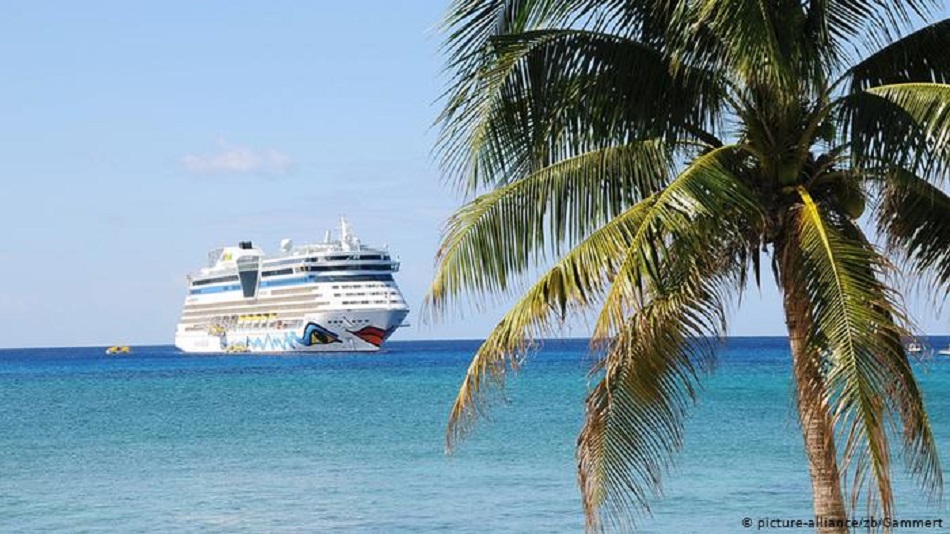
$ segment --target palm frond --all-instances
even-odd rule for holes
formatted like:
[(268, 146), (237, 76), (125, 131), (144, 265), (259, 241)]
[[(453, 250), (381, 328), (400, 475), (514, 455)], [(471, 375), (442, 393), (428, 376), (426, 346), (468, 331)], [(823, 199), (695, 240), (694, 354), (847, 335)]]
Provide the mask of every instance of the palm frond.
[(808, 2), (808, 14), (810, 25), (817, 29), (816, 35), (826, 35), (829, 43), (836, 48), (841, 49), (847, 44), (869, 43), (878, 49), (886, 43), (894, 40), (896, 31), (910, 26), (916, 18), (923, 18), (939, 4), (934, 0), (879, 0), (872, 2), (865, 0), (818, 0)]
[(673, 252), (661, 265), (662, 290), (628, 319), (620, 333), (611, 341), (599, 383), (588, 395), (585, 425), (578, 439), (577, 457), (580, 483), (589, 531), (609, 524), (621, 531), (632, 531), (638, 514), (650, 512), (650, 500), (660, 495), (662, 479), (682, 445), (684, 419), (695, 398), (701, 376), (713, 367), (717, 338), (725, 332), (725, 310), (728, 297), (737, 284), (737, 263), (717, 258), (710, 263), (707, 256), (692, 254), (692, 243), (672, 244)]
[(652, 194), (665, 184), (671, 171), (671, 153), (660, 140), (646, 140), (590, 152), (547, 167), (524, 179), (482, 195), (456, 212), (448, 222), (437, 257), (438, 268), (426, 299), (426, 307), (437, 315), (444, 309), (449, 300), (464, 291), (482, 294), (494, 294), (510, 287), (511, 281), (533, 264), (537, 264), (547, 249), (558, 255), (562, 244), (572, 245), (634, 203)]
[(663, 283), (657, 276), (660, 264), (669, 253), (667, 247), (670, 242), (689, 242), (694, 254), (723, 254), (709, 245), (708, 232), (701, 231), (704, 225), (714, 225), (717, 232), (734, 236), (734, 242), (757, 242), (763, 226), (763, 209), (752, 191), (736, 177), (734, 170), (741, 165), (743, 156), (741, 147), (728, 145), (701, 155), (692, 162), (660, 193), (633, 239), (608, 293), (593, 332), (594, 340), (608, 340), (624, 326), (627, 317), (645, 302), (649, 293), (663, 289), (656, 284)]
[(745, 80), (766, 80), (771, 83), (786, 84), (790, 78), (789, 50), (783, 49), (785, 44), (779, 39), (779, 24), (795, 24), (789, 20), (780, 21), (776, 18), (781, 14), (789, 15), (788, 11), (777, 11), (765, 0), (703, 0), (696, 3), (696, 20), (705, 22), (719, 39), (719, 43), (725, 46), (730, 67)]
[(635, 41), (612, 35), (575, 29), (550, 29), (491, 38), (482, 65), (457, 81), (439, 122), (442, 132), (438, 147), (444, 171), (470, 193), (484, 186), (510, 183), (545, 166), (582, 153), (643, 138), (660, 137), (670, 140), (689, 136), (715, 121), (723, 100), (721, 84), (711, 72), (684, 68), (673, 73), (669, 60), (658, 51)]
[[(550, 23), (560, 19), (559, 15), (570, 9), (570, 2), (554, 0), (454, 0), (442, 23), (442, 31), (447, 35), (442, 49), (449, 59), (446, 69), (449, 74), (449, 87), (443, 97), (446, 101), (445, 108), (436, 122), (446, 124), (441, 143), (451, 144), (449, 140), (462, 134), (447, 131), (462, 127), (458, 125), (448, 125), (450, 117), (457, 115), (461, 107), (491, 107), (491, 98), (486, 97), (494, 91), (484, 89), (498, 84), (497, 80), (486, 79), (487, 71), (500, 69), (490, 42), (492, 38), (503, 35), (514, 34), (546, 27)], [(465, 157), (459, 157), (457, 162), (446, 150), (442, 156), (442, 165), (453, 174), (465, 165)], [(465, 103), (477, 101), (481, 103), (476, 106), (469, 106)], [(463, 119), (456, 119), (457, 124), (463, 123)], [(470, 192), (474, 191), (474, 187), (469, 187)]]
[(866, 58), (849, 70), (852, 92), (865, 90), (875, 86), (916, 82), (923, 82), (943, 84), (950, 82), (950, 55), (946, 54), (950, 47), (950, 20), (944, 20), (921, 29), (887, 46)]
[(903, 169), (894, 169), (888, 175), (881, 188), (882, 201), (877, 216), (878, 225), (887, 237), (889, 248), (902, 254), (917, 273), (931, 272), (939, 284), (950, 287), (950, 197), (923, 179)]
[(520, 32), (541, 27), (553, 19), (557, 19), (569, 2), (553, 0), (454, 0), (442, 23), (442, 28), (447, 34), (445, 45), (447, 55), (451, 58), (450, 67), (460, 67), (478, 62), (484, 46), (490, 38), (494, 36)]
[(863, 170), (896, 167), (908, 169), (922, 176), (940, 181), (944, 180), (946, 171), (950, 168), (950, 84), (909, 83), (880, 86), (849, 95), (838, 103), (843, 122), (848, 129), (849, 141), (853, 158), (853, 167)]
[(451, 412), (447, 434), (447, 444), (449, 448), (470, 428), (484, 408), (488, 388), (503, 386), (508, 367), (517, 368), (520, 360), (533, 347), (533, 342), (551, 327), (552, 322), (560, 322), (572, 312), (581, 310), (595, 302), (604, 290), (621, 257), (655, 200), (650, 197), (633, 206), (594, 232), (567, 254), (533, 284), (517, 303), (513, 305), (480, 346), (469, 367)]
[(590, 21), (584, 26), (594, 30), (615, 34), (658, 48), (663, 48), (668, 33), (674, 19), (678, 4), (677, 0), (604, 0), (596, 2), (579, 2), (580, 6), (575, 8), (574, 20), (583, 20)]
[(893, 497), (890, 479), (890, 454), (886, 423), (899, 416), (903, 423), (904, 448), (912, 473), (920, 477), (925, 489), (938, 493), (942, 483), (937, 453), (926, 412), (902, 343), (902, 337), (906, 335), (904, 315), (896, 297), (879, 279), (888, 266), (851, 221), (833, 211), (820, 209), (804, 187), (798, 187), (803, 204), (796, 217), (793, 240), (800, 253), (800, 264), (795, 273), (811, 305), (810, 349), (826, 356), (825, 385), (833, 421), (845, 437), (842, 455), (856, 482), (852, 495), (853, 506), (871, 475), (876, 492), (867, 492), (869, 502), (879, 504), (885, 517), (893, 511)]

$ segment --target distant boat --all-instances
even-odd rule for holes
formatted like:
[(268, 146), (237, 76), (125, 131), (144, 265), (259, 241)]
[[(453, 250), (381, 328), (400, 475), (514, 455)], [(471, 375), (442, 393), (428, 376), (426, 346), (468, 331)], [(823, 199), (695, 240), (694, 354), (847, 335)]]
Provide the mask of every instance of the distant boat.
[(126, 354), (130, 354), (131, 350), (129, 346), (111, 346), (106, 351), (106, 355)]
[(911, 354), (917, 354), (923, 352), (923, 346), (919, 343), (913, 342), (906, 345), (906, 351)]
[(943, 355), (950, 355), (950, 346), (946, 347), (948, 348), (940, 349), (938, 352), (938, 354)]

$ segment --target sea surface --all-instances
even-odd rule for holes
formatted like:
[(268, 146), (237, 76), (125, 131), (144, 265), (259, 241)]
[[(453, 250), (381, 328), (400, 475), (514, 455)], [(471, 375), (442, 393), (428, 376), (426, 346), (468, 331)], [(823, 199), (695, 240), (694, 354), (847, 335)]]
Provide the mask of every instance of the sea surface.
[[(477, 341), (390, 342), (382, 353), (367, 355), (187, 355), (168, 347), (134, 347), (131, 355), (106, 357), (103, 348), (0, 350), (0, 532), (583, 532), (584, 521), (575, 478), (574, 442), (582, 421), (590, 358), (584, 340), (548, 341), (505, 390), (504, 397), (451, 457), (444, 452), (444, 432), (448, 412)], [(643, 532), (664, 533), (751, 532), (765, 519), (810, 519), (810, 487), (792, 400), (787, 340), (779, 338), (731, 338), (721, 351), (717, 371), (707, 380), (687, 423), (684, 450), (663, 483), (664, 495), (640, 523)], [(950, 357), (935, 356), (916, 365), (945, 465), (950, 467)], [(944, 503), (929, 504), (911, 480), (897, 476), (897, 512), (902, 519), (946, 518), (946, 528), (900, 529), (894, 532), (950, 532), (950, 513)], [(933, 338), (933, 347), (947, 347), (947, 338)], [(783, 528), (774, 532), (811, 532), (807, 529)]]

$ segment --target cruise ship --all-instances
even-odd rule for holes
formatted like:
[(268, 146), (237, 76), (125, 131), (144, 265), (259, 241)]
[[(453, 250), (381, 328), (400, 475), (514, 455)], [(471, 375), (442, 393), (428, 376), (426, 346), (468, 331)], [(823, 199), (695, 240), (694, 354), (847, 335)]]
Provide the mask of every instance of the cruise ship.
[(403, 322), (410, 309), (392, 277), (399, 267), (386, 248), (374, 248), (363, 245), (342, 218), (338, 240), (328, 231), (324, 242), (295, 246), (289, 238), (281, 241), (279, 254), (269, 255), (249, 241), (210, 252), (207, 266), (188, 276), (188, 290), (175, 338), (175, 347), (186, 352), (315, 352), (377, 351)]

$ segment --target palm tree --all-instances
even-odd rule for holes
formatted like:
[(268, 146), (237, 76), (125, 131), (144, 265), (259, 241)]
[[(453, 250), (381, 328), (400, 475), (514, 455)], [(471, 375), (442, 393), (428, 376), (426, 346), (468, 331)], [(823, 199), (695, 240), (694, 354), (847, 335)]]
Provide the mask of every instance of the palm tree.
[[(427, 305), (436, 317), (469, 295), (485, 306), (516, 290), (522, 294), (474, 355), (451, 413), (447, 437), (450, 448), (484, 408), (489, 391), (520, 365), (537, 340), (567, 320), (590, 319), (596, 361), (577, 450), (579, 481), (589, 528), (630, 528), (658, 494), (660, 482), (683, 440), (683, 422), (703, 375), (711, 369), (730, 305), (768, 265), (782, 293), (790, 344), (797, 405), (812, 484), (814, 513), (841, 520), (865, 501), (872, 512), (893, 513), (890, 438), (900, 439), (907, 467), (931, 496), (939, 497), (943, 478), (924, 402), (902, 344), (913, 330), (895, 286), (901, 275), (926, 276), (944, 292), (950, 283), (950, 198), (940, 190), (950, 163), (950, 20), (909, 31), (933, 11), (934, 1), (918, 0), (455, 0), (446, 19), (450, 82), (442, 115), (439, 151), (444, 171), (470, 200), (447, 221)], [(821, 532), (846, 532), (832, 523)]]

